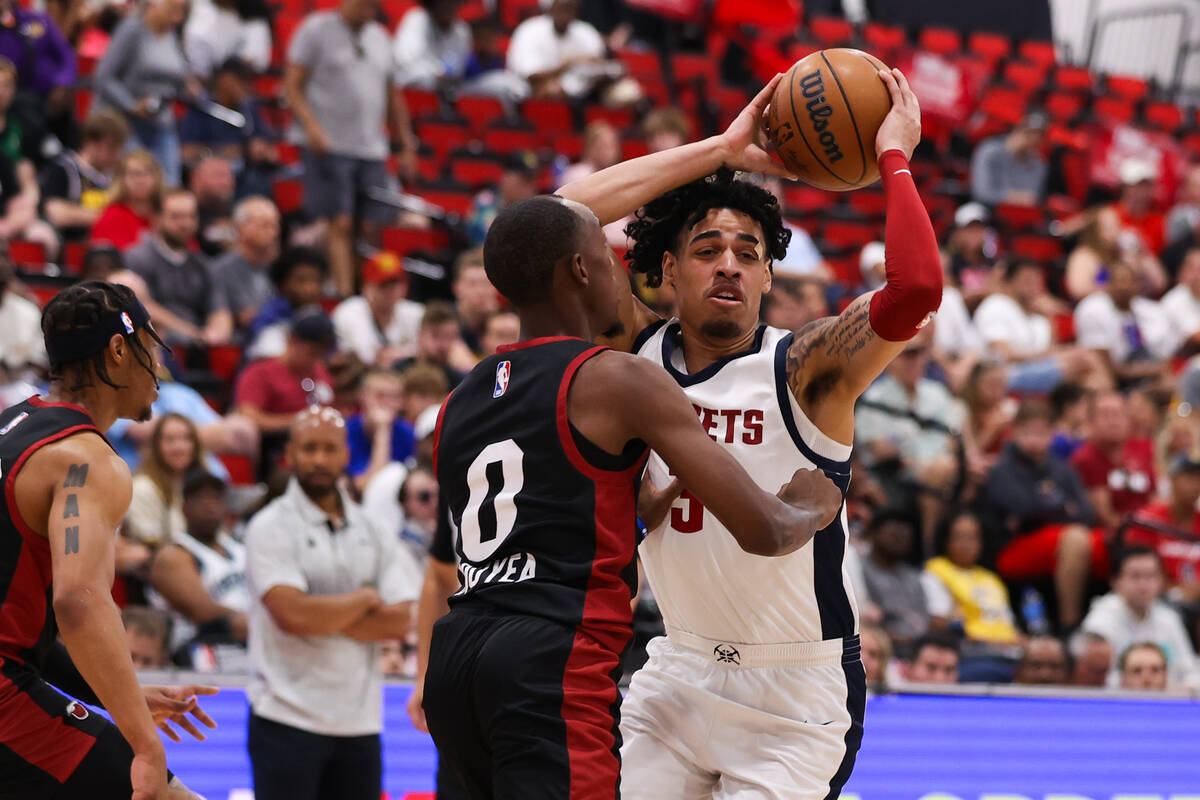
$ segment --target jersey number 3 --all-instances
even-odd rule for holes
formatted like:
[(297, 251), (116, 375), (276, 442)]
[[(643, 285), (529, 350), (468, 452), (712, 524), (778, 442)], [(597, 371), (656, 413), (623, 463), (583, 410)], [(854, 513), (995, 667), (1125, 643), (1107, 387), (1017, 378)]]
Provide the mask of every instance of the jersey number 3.
[[(523, 452), (513, 439), (507, 439), (484, 448), (467, 469), (469, 499), (463, 511), (459, 533), (464, 557), (469, 562), (477, 564), (487, 561), (515, 528), (517, 510), (515, 499), (523, 486)], [(489, 473), (492, 466), (498, 464), (501, 477), (499, 489), (493, 495)], [(484, 506), (490, 496), (492, 501)], [(485, 523), (490, 530), (484, 530)]]

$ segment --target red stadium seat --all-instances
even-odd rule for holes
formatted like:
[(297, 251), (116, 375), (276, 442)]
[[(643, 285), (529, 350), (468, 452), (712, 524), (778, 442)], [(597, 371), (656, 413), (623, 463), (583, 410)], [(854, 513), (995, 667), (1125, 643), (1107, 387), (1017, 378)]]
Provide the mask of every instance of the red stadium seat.
[(1136, 115), (1135, 105), (1130, 101), (1119, 97), (1107, 96), (1100, 96), (1093, 101), (1093, 114), (1098, 119), (1118, 123), (1130, 123)]
[(993, 66), (1001, 60), (1008, 57), (1012, 48), (1010, 39), (1004, 35), (982, 32), (977, 32), (970, 35), (967, 42), (967, 50), (981, 56)]
[(213, 345), (208, 348), (208, 369), (222, 381), (226, 383), (230, 383), (242, 361), (243, 355), (241, 348), (235, 345)]
[(581, 156), (583, 147), (583, 137), (577, 134), (570, 133), (566, 134), (561, 134), (553, 138), (552, 148), (556, 154), (561, 155), (572, 161), (578, 160)]
[(1080, 94), (1073, 92), (1054, 92), (1048, 96), (1044, 104), (1045, 110), (1053, 119), (1063, 122), (1068, 122), (1080, 113), (1085, 105), (1085, 101)]
[(1142, 101), (1148, 94), (1148, 83), (1144, 80), (1132, 77), (1122, 76), (1109, 76), (1106, 81), (1106, 90), (1107, 94), (1115, 95), (1121, 98), (1134, 103)]
[(464, 217), (469, 213), (474, 199), (472, 194), (467, 191), (429, 190), (419, 190), (415, 192), (428, 202), (440, 207), (449, 212)]
[(1059, 240), (1050, 236), (1027, 235), (1018, 237), (1011, 243), (1011, 250), (1016, 254), (1022, 257), (1044, 262), (1053, 261), (1062, 256), (1062, 246)]
[(439, 161), (444, 161), (449, 153), (466, 145), (472, 138), (471, 132), (467, 126), (458, 123), (435, 121), (419, 121), (416, 126), (416, 131), (418, 139), (422, 144), (430, 147), (435, 151), (436, 157)]
[(632, 127), (634, 120), (633, 112), (628, 109), (620, 108), (608, 108), (601, 106), (590, 106), (585, 111), (585, 120), (587, 124), (600, 120), (606, 121), (612, 125), (619, 131)]
[(1030, 94), (1041, 88), (1045, 82), (1047, 70), (1044, 66), (1032, 62), (1020, 60), (1012, 60), (1005, 64), (1002, 74), (1004, 81)]
[(848, 206), (857, 213), (867, 218), (877, 218), (882, 216), (886, 209), (886, 198), (881, 190), (867, 188), (847, 193)]
[(390, 226), (381, 229), (381, 248), (402, 257), (414, 251), (419, 250), (427, 252), (437, 251), (449, 245), (449, 236), (443, 228), (417, 229)]
[(76, 119), (83, 120), (87, 118), (92, 102), (92, 91), (82, 87), (74, 89), (74, 110), (76, 115)]
[(42, 243), (20, 240), (13, 240), (8, 243), (9, 257), (15, 265), (33, 271), (42, 272), (47, 262), (46, 248)]
[(921, 31), (919, 38), (919, 46), (923, 49), (932, 53), (942, 55), (948, 55), (956, 53), (962, 50), (962, 39), (958, 31), (949, 28), (929, 27)]
[(1184, 118), (1182, 108), (1172, 103), (1157, 101), (1146, 104), (1143, 116), (1148, 125), (1168, 133), (1175, 133), (1183, 124)]
[(497, 160), (488, 159), (452, 158), (450, 166), (451, 178), (455, 181), (476, 190), (488, 185), (494, 185), (499, 179), (503, 172), (503, 167)]
[(521, 108), (522, 115), (528, 123), (533, 126), (544, 135), (552, 135), (560, 133), (569, 133), (574, 131), (574, 116), (571, 108), (566, 102), (547, 99), (532, 99), (525, 102)]
[(1075, 333), (1074, 316), (1070, 313), (1055, 314), (1051, 320), (1054, 333), (1054, 337), (1055, 341), (1061, 344), (1066, 344), (1074, 342), (1076, 331)]
[(505, 28), (510, 31), (517, 27), (524, 19), (541, 13), (540, 0), (499, 0), (501, 20)]
[(295, 13), (291, 12), (282, 12), (275, 17), (272, 34), (272, 65), (282, 67), (286, 60), (287, 47), (294, 32), (304, 20), (304, 12)]
[(43, 307), (61, 290), (62, 286), (55, 284), (27, 284), (27, 288), (33, 295), (38, 304)]
[(504, 118), (506, 113), (503, 103), (497, 97), (465, 95), (458, 98), (456, 104), (457, 113), (468, 121), (474, 131), (480, 131), (490, 124)]
[(250, 458), (245, 456), (218, 452), (217, 456), (228, 472), (230, 477), (230, 484), (237, 486), (247, 486), (256, 483), (254, 465)]
[(400, 21), (408, 11), (419, 5), (415, 0), (382, 0), (381, 5), (381, 9), (389, 24), (388, 26), (390, 30), (394, 31)]
[(287, 142), (280, 142), (276, 147), (279, 157), (280, 163), (285, 166), (297, 164), (301, 161), (302, 155), (299, 145)]
[(459, 14), (464, 21), (470, 23), (488, 16), (491, 13), (489, 8), (483, 0), (467, 0), (460, 9)]
[(406, 88), (403, 93), (409, 113), (414, 119), (436, 115), (440, 109), (440, 98), (436, 92), (413, 88)]
[(837, 250), (858, 249), (868, 242), (875, 240), (879, 235), (878, 225), (869, 223), (835, 220), (824, 223), (821, 229), (821, 238), (826, 246)]
[(1057, 59), (1053, 42), (1038, 40), (1028, 40), (1021, 42), (1018, 46), (1018, 53), (1021, 58), (1048, 68), (1056, 63)]
[(1093, 73), (1088, 68), (1073, 66), (1060, 66), (1053, 71), (1053, 82), (1058, 89), (1092, 92), (1094, 88), (1095, 81)]
[(785, 205), (792, 214), (808, 214), (826, 209), (836, 201), (832, 193), (798, 183), (784, 183)]
[(995, 206), (994, 211), (994, 218), (997, 226), (1006, 231), (1021, 231), (1030, 229), (1042, 223), (1044, 219), (1044, 212), (1039, 206), (1028, 206), (1002, 203)]
[(876, 22), (869, 22), (862, 28), (862, 36), (869, 49), (882, 58), (893, 54), (907, 43), (906, 33), (903, 28)]
[(273, 187), (274, 200), (281, 213), (286, 215), (302, 208), (304, 196), (303, 184), (298, 180), (279, 180), (274, 182)]
[(647, 79), (661, 81), (663, 73), (661, 62), (657, 53), (653, 51), (639, 50), (628, 48), (618, 51), (617, 58), (624, 64), (629, 75), (641, 81)]
[[(417, 161), (417, 174), (423, 180), (429, 182), (435, 182), (442, 178), (443, 171), (441, 162), (436, 157), (424, 156), (419, 155)], [(388, 160), (388, 172), (396, 175), (399, 171), (399, 158), (393, 154)]]
[(854, 36), (854, 27), (847, 19), (839, 17), (815, 16), (808, 20), (809, 33), (825, 48), (845, 46)]
[(1003, 87), (997, 87), (988, 91), (980, 102), (978, 109), (988, 115), (1014, 125), (1021, 121), (1025, 113), (1027, 94), (1021, 90)]
[(671, 60), (671, 68), (676, 86), (697, 81), (703, 81), (708, 86), (714, 86), (718, 84), (718, 66), (716, 61), (707, 54), (676, 53)]
[(715, 0), (712, 9), (712, 25), (719, 28), (730, 28), (746, 25), (769, 31), (792, 33), (799, 24), (801, 13), (800, 3), (795, 0)]
[(64, 244), (60, 258), (61, 265), (68, 274), (79, 275), (82, 271), (84, 258), (89, 248), (89, 244), (82, 242), (73, 242)]
[(483, 137), (483, 146), (488, 150), (503, 155), (518, 151), (537, 150), (541, 143), (541, 138), (537, 131), (523, 128), (495, 127), (485, 131)]

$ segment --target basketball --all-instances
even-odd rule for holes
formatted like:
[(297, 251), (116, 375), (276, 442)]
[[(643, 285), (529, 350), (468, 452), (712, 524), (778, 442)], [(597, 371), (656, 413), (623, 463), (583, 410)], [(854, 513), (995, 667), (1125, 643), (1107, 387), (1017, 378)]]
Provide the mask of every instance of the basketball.
[(875, 149), (876, 133), (891, 108), (891, 97), (876, 71), (889, 68), (873, 56), (857, 49), (838, 48), (823, 50), (810, 54), (793, 65), (775, 89), (768, 115), (768, 132), (784, 164), (805, 182), (824, 190), (847, 191), (871, 184), (879, 178)]

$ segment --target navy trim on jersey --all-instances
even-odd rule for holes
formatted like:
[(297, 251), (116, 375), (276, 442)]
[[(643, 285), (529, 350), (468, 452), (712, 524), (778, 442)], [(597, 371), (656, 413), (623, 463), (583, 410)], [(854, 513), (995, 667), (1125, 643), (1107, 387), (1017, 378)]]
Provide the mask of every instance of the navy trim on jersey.
[(714, 362), (703, 369), (691, 374), (681, 372), (672, 365), (672, 354), (679, 346), (676, 340), (681, 334), (678, 323), (673, 323), (672, 327), (664, 333), (662, 347), (662, 363), (667, 370), (681, 387), (688, 387), (712, 378), (727, 364), (733, 360), (758, 353), (761, 349), (766, 329), (766, 325), (758, 325), (753, 345), (747, 350), (724, 357)]
[[(775, 358), (775, 377), (778, 405), (786, 427), (795, 445), (804, 456), (828, 475), (845, 493), (851, 467), (851, 459), (839, 461), (818, 454), (804, 441), (799, 432), (792, 410), (790, 388), (786, 372), (786, 355), (795, 334), (790, 333), (777, 344)], [(844, 482), (838, 479), (841, 475), (847, 477)]]
[(636, 335), (631, 352), (636, 355), (651, 337), (660, 329), (669, 322), (665, 319), (659, 319), (645, 327)]
[(860, 656), (861, 647), (859, 637), (855, 635), (845, 637), (842, 666), (846, 684), (846, 708), (850, 718), (850, 725), (844, 737), (845, 751), (836, 773), (830, 781), (830, 791), (823, 800), (837, 800), (845, 784), (851, 775), (862, 740), (866, 697), (866, 686), (865, 671)]

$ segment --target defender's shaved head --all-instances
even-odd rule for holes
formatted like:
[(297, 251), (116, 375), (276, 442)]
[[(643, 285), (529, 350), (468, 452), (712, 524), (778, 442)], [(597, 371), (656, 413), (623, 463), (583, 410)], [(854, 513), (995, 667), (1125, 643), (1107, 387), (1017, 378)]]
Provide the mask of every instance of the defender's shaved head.
[(562, 259), (578, 252), (581, 232), (586, 224), (599, 224), (594, 214), (584, 205), (555, 196), (541, 195), (515, 203), (499, 213), (489, 229), (484, 245), (484, 259), (487, 276), (494, 286), (514, 305), (519, 307), (550, 300), (555, 266)]

